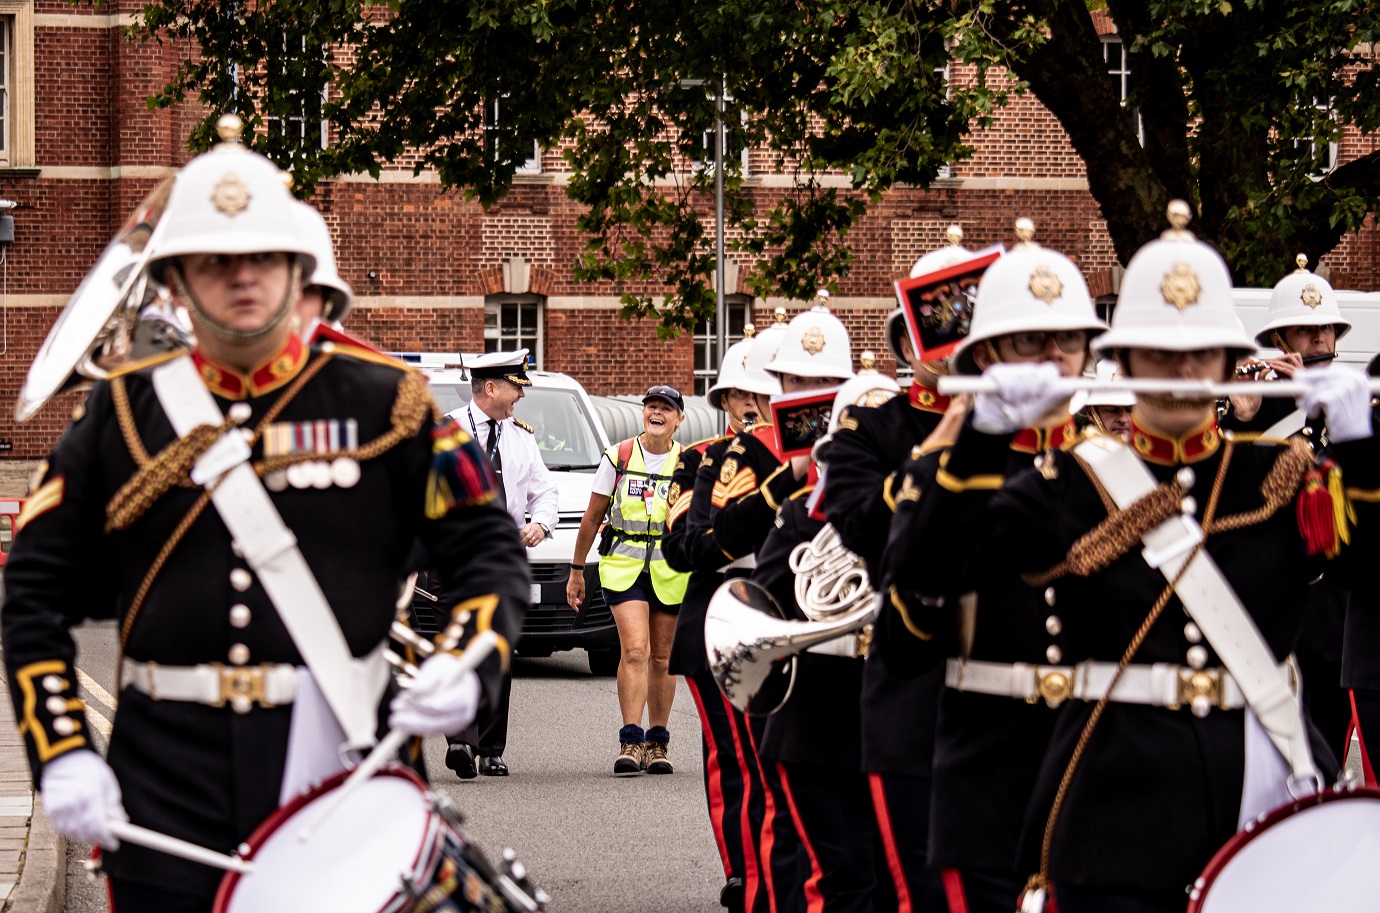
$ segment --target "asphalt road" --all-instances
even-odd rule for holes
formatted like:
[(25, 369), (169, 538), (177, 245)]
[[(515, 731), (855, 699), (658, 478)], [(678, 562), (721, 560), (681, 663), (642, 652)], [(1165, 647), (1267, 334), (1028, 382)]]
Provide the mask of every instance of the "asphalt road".
[[(590, 676), (583, 652), (573, 651), (542, 660), (517, 660), (507, 760), (512, 776), (459, 781), (443, 764), (444, 740), (429, 740), (425, 751), (434, 786), (448, 794), (467, 815), (466, 831), (493, 858), (506, 846), (515, 849), (537, 883), (553, 897), (548, 909), (554, 913), (641, 913), (648, 910), (669, 913), (717, 911), (722, 874), (709, 825), (703, 795), (698, 721), (689, 692), (680, 685), (671, 721), (671, 755), (676, 771), (672, 776), (616, 778), (611, 773), (620, 723), (614, 679)], [(95, 711), (110, 719), (109, 693), (113, 686), (115, 630), (112, 622), (86, 626), (78, 632), (82, 695)], [(81, 864), (90, 848), (75, 844), (69, 849), (68, 904), (69, 913), (106, 913), (105, 884), (90, 882)], [(92, 717), (99, 742), (102, 721)]]

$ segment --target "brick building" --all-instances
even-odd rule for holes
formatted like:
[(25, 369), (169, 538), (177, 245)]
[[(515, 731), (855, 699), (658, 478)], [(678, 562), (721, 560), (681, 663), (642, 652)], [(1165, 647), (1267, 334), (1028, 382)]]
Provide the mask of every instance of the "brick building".
[[(570, 269), (581, 244), (573, 226), (579, 209), (565, 196), (560, 151), (536, 151), (510, 195), (487, 213), (455, 192), (443, 193), (434, 173), (414, 176), (406, 165), (382, 175), (324, 182), (313, 199), (333, 229), (342, 274), (359, 296), (346, 329), (391, 350), (468, 351), (528, 344), (541, 368), (571, 373), (593, 393), (630, 393), (658, 381), (701, 390), (715, 363), (710, 330), (661, 343), (651, 322), (626, 323), (619, 316), (619, 286), (574, 281)], [(0, 458), (36, 458), (48, 451), (80, 395), (66, 393), (23, 426), (14, 425), (9, 408), (34, 353), (60, 309), (134, 205), (161, 179), (187, 159), (186, 140), (197, 112), (187, 108), (149, 112), (145, 100), (174, 74), (180, 52), (170, 45), (127, 43), (120, 32), (140, 7), (136, 0), (114, 0), (98, 11), (61, 0), (0, 0), (0, 73), (4, 92), (0, 197), (15, 201), (15, 241), (8, 247), (0, 280)], [(1032, 97), (1019, 97), (999, 113), (993, 127), (972, 138), (977, 151), (927, 191), (899, 188), (888, 194), (849, 235), (858, 262), (831, 302), (853, 333), (855, 352), (872, 347), (890, 368), (880, 326), (894, 303), (891, 284), (922, 253), (941, 244), (946, 226), (960, 222), (970, 248), (1008, 241), (1017, 215), (1035, 219), (1039, 242), (1067, 253), (1083, 268), (1095, 295), (1113, 294), (1120, 269), (1081, 164), (1056, 121)], [(1350, 287), (1376, 288), (1377, 232), (1350, 237), (1327, 259), (1335, 280)], [(752, 264), (732, 261), (725, 274), (733, 335), (750, 319), (763, 326), (776, 304), (799, 310), (802, 303), (753, 300), (737, 280)], [(747, 156), (748, 186), (765, 199), (783, 192), (789, 180)], [(1120, 44), (1110, 33), (1104, 40), (1109, 72), (1125, 77)], [(1358, 138), (1341, 143), (1342, 161), (1370, 151), (1372, 142)]]

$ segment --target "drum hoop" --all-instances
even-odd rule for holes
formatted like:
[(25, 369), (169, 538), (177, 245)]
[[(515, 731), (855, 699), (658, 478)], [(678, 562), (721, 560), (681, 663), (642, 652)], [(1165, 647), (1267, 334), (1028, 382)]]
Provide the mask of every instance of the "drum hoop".
[[(240, 846), (248, 848), (248, 852), (242, 855), (243, 859), (252, 860), (266, 841), (300, 810), (324, 794), (329, 792), (344, 782), (352, 772), (348, 769), (337, 772), (278, 808), (259, 824)], [(241, 877), (241, 872), (228, 871), (221, 880), (212, 909), (214, 913), (223, 913)], [(374, 777), (392, 777), (408, 780), (424, 795), (428, 792), (428, 786), (412, 768), (396, 764), (390, 764), (377, 772)], [(428, 810), (427, 841), (418, 851), (418, 860), (427, 850), (427, 845), (434, 843), (435, 822), (436, 816), (434, 810)]]
[(1278, 823), (1306, 810), (1333, 802), (1363, 799), (1380, 800), (1380, 789), (1364, 786), (1353, 788), (1331, 788), (1287, 803), (1276, 808), (1257, 819), (1247, 823), (1246, 827), (1232, 836), (1212, 857), (1201, 874), (1193, 883), (1186, 913), (1200, 913), (1203, 902), (1217, 877), (1240, 851), (1259, 835)]

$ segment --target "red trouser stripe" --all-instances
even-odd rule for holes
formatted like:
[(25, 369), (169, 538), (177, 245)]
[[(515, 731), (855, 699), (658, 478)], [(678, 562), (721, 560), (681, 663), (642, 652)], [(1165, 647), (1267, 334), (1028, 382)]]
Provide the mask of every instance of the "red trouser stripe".
[(730, 857), (723, 833), (725, 808), (722, 786), (719, 745), (716, 740), (698, 688), (692, 678), (686, 677), (685, 681), (690, 691), (701, 720), (703, 736), (707, 747), (706, 772), (706, 795), (711, 825), (724, 870), (726, 879), (733, 875)]
[(968, 908), (960, 871), (954, 868), (945, 868), (940, 871), (950, 913), (968, 913)]
[(806, 850), (810, 865), (811, 872), (804, 885), (804, 893), (806, 901), (806, 913), (823, 913), (824, 899), (819, 889), (819, 884), (823, 873), (809, 835), (806, 830), (792, 794), (786, 770), (783, 764), (777, 762), (776, 767), (781, 784), (797, 834)]
[[(1367, 740), (1367, 734), (1362, 730), (1355, 700), (1354, 691), (1348, 690), (1352, 711), (1352, 718), (1347, 737), (1347, 746), (1349, 746), (1352, 732), (1356, 732), (1360, 748), (1364, 779), (1367, 786), (1373, 787), (1377, 784), (1368, 749)], [(1346, 745), (1343, 749), (1343, 757), (1345, 757)]]
[(868, 778), (876, 822), (883, 843), (888, 869), (892, 879), (897, 897), (897, 913), (912, 913), (913, 907), (908, 883), (894, 835), (882, 775), (874, 772), (868, 774)]
[[(717, 687), (715, 691), (724, 703), (724, 712), (728, 714), (728, 728), (733, 734), (733, 752), (743, 779), (743, 807), (738, 816), (738, 826), (743, 846), (743, 906), (751, 913), (762, 881), (761, 869), (757, 861), (758, 845), (762, 838), (752, 823), (752, 782), (755, 778), (752, 774), (752, 767), (747, 760), (747, 752), (754, 750), (751, 745), (745, 746), (738, 734), (738, 711)], [(767, 810), (771, 811), (771, 791), (767, 790)]]
[[(749, 746), (757, 761), (760, 784), (764, 794), (764, 819), (760, 834), (759, 862), (760, 866), (759, 877), (765, 881), (765, 889), (768, 899), (769, 913), (778, 913), (773, 873), (772, 856), (775, 842), (773, 827), (776, 815), (774, 795), (768, 783), (764, 764), (756, 747), (750, 724), (744, 720), (744, 729), (748, 732)], [(745, 826), (748, 822), (748, 807), (745, 799), (744, 808)]]

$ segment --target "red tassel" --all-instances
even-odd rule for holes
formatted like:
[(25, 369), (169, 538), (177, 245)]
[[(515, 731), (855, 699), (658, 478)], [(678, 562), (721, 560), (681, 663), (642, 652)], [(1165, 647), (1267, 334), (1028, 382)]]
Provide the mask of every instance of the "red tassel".
[(1316, 468), (1310, 470), (1306, 475), (1297, 500), (1297, 516), (1299, 529), (1307, 547), (1307, 554), (1312, 555), (1323, 554), (1331, 556), (1339, 550), (1332, 498), (1325, 483), (1323, 472)]

